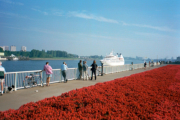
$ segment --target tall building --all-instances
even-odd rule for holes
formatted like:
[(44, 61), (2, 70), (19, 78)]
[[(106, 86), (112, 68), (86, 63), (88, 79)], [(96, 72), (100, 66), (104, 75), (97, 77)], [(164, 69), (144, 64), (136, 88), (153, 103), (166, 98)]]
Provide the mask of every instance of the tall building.
[(16, 51), (16, 46), (11, 45), (13, 46), (10, 47), (10, 51)]
[(3, 46), (5, 47), (5, 51), (9, 51), (9, 46)]
[(177, 61), (180, 61), (180, 55), (178, 58), (177, 56)]
[(26, 47), (24, 46), (22, 46), (21, 49), (21, 51), (26, 51)]
[(9, 46), (0, 46), (3, 50), (4, 51), (9, 51)]

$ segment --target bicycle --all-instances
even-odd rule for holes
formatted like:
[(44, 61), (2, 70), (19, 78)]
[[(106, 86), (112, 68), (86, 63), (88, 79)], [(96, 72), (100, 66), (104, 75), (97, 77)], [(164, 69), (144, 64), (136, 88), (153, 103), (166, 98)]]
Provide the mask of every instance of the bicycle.
[(44, 84), (42, 80), (41, 73), (42, 72), (36, 72), (34, 76), (34, 74), (30, 74), (30, 75), (25, 77), (25, 80), (23, 80), (24, 88), (26, 88), (27, 90), (28, 87), (31, 88), (35, 86), (39, 86), (38, 85), (37, 83), (39, 79), (40, 83), (40, 86), (44, 87)]

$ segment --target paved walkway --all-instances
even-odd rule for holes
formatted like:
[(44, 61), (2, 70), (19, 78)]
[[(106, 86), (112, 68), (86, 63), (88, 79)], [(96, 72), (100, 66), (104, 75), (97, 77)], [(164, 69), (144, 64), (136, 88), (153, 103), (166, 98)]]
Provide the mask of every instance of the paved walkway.
[[(117, 73), (109, 74), (102, 76), (97, 76), (97, 80), (96, 81), (94, 80), (90, 81), (76, 80), (68, 81), (68, 83), (58, 83), (50, 84), (50, 86), (48, 87), (40, 87), (40, 86), (32, 88), (27, 89), (23, 89), (15, 91), (13, 91), (12, 93), (8, 93), (2, 95), (4, 96), (0, 96), (0, 111), (4, 111), (10, 109), (17, 109), (22, 105), (31, 102), (35, 102), (43, 99), (46, 98), (54, 96), (58, 96), (62, 94), (63, 93), (70, 91), (77, 88), (77, 89), (80, 88), (89, 86), (94, 85), (99, 82), (103, 82), (113, 80), (117, 78), (119, 78), (142, 72), (164, 66), (166, 65), (157, 65), (157, 66), (146, 68), (146, 70), (142, 69), (138, 69), (131, 71), (126, 71)], [(38, 90), (38, 92), (34, 92), (37, 90)]]

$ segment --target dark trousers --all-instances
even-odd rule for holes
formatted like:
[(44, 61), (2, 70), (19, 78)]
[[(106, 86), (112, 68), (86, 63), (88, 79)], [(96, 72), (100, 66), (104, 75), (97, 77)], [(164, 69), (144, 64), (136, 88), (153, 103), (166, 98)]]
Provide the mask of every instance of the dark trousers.
[(91, 81), (93, 78), (93, 73), (95, 76), (95, 81), (96, 79), (96, 70), (92, 70), (92, 72)]
[(66, 75), (66, 71), (64, 70), (63, 69), (62, 74), (64, 78), (64, 82), (67, 82)]
[(77, 78), (81, 79), (82, 77), (82, 70), (79, 70), (79, 77)]

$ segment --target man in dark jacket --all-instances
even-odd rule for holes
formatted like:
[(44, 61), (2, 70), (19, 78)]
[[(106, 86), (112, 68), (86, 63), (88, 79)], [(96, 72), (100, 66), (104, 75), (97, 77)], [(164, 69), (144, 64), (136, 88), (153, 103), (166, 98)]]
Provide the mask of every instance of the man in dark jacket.
[(83, 69), (82, 64), (82, 60), (80, 60), (80, 62), (78, 64), (79, 75), (78, 79), (81, 79), (82, 77), (82, 67)]
[(96, 79), (96, 73), (97, 65), (95, 60), (94, 59), (92, 66), (91, 64), (92, 68), (91, 67), (92, 72), (91, 81), (93, 78), (93, 72), (95, 76), (95, 81)]

